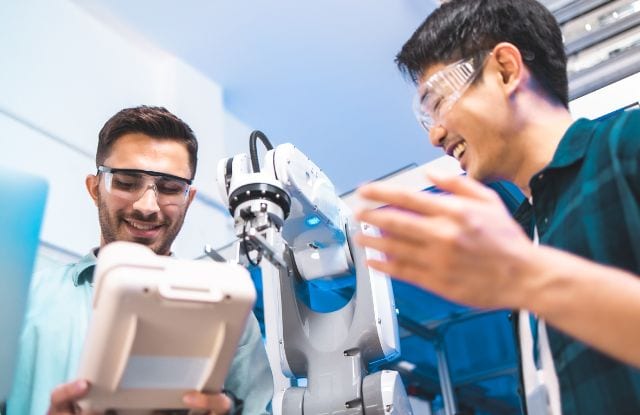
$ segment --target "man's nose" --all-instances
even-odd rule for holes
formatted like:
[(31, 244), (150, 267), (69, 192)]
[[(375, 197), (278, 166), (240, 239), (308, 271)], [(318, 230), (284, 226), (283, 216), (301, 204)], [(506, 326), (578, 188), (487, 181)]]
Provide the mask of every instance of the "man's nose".
[(447, 130), (441, 124), (436, 124), (429, 129), (429, 137), (431, 144), (435, 147), (443, 147), (445, 138), (447, 134)]
[(145, 216), (151, 214), (158, 212), (160, 209), (157, 198), (157, 191), (154, 185), (149, 185), (145, 191), (142, 194), (138, 200), (133, 203), (133, 208), (139, 211), (145, 215)]

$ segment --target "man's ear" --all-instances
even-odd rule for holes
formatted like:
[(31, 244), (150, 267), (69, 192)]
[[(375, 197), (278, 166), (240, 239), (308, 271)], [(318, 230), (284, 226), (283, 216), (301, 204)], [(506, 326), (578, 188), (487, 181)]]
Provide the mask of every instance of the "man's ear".
[(518, 88), (526, 83), (528, 79), (529, 73), (524, 64), (520, 50), (513, 44), (506, 42), (501, 42), (494, 47), (493, 54), (497, 63), (501, 81), (507, 95), (511, 96)]
[(98, 206), (99, 185), (100, 179), (99, 181), (99, 176), (90, 174), (85, 178), (85, 184), (87, 189), (90, 196), (93, 200), (95, 205)]
[(186, 207), (188, 208), (193, 200), (197, 192), (197, 190), (195, 187), (191, 186), (189, 192), (187, 200), (187, 203)]

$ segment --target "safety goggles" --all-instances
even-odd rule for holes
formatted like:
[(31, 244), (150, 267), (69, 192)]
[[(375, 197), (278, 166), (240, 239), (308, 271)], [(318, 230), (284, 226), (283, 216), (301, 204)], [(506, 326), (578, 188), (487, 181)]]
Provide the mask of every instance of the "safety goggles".
[(132, 202), (139, 200), (150, 187), (155, 191), (157, 204), (161, 206), (174, 205), (184, 205), (187, 200), (192, 180), (164, 173), (137, 169), (113, 168), (105, 166), (98, 166), (98, 174), (102, 174), (104, 181), (107, 193), (115, 197)]
[(418, 122), (428, 133), (438, 120), (442, 119), (475, 80), (482, 71), (489, 52), (483, 52), (477, 56), (452, 63), (431, 76), (419, 87), (413, 103), (413, 109)]

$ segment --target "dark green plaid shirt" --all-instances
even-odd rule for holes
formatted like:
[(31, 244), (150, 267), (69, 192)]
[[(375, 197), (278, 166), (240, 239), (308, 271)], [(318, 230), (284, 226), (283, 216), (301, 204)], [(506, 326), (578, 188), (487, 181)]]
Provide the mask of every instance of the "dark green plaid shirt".
[[(640, 110), (619, 113), (600, 121), (578, 120), (572, 125), (562, 139), (550, 164), (530, 181), (533, 199), (533, 208), (526, 200), (516, 213), (516, 218), (531, 235), (536, 224), (541, 244), (556, 247), (595, 261), (640, 274)], [(640, 414), (640, 371), (617, 361), (549, 327), (550, 342), (559, 379), (562, 402), (563, 415), (607, 415)]]

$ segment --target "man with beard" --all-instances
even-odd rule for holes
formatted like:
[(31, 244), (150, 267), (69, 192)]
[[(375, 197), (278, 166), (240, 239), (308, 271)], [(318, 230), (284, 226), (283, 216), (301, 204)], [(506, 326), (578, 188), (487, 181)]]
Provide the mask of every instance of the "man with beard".
[[(538, 371), (524, 379), (530, 413), (537, 402), (553, 413), (574, 414), (640, 414), (640, 296), (640, 139), (640, 110), (621, 112), (599, 120), (573, 120), (568, 109), (567, 61), (560, 28), (551, 13), (536, 0), (451, 0), (438, 7), (413, 34), (396, 58), (401, 70), (408, 74), (417, 87), (414, 111), (433, 144), (457, 159), (469, 177), (431, 177), (434, 184), (449, 194), (439, 196), (375, 184), (360, 189), (361, 195), (396, 208), (361, 211), (359, 219), (382, 228), (382, 237), (360, 235), (359, 243), (387, 254), (385, 260), (369, 262), (372, 267), (461, 303), (477, 307), (531, 310), (550, 325), (537, 324)], [(497, 194), (473, 180), (484, 181), (503, 179), (515, 183), (527, 197), (515, 216), (526, 232), (512, 219)], [(534, 347), (524, 347), (530, 320), (519, 315), (523, 362), (534, 355)], [(543, 378), (550, 401), (541, 393), (536, 379)]]
[[(108, 120), (100, 132), (96, 156), (97, 173), (86, 177), (86, 187), (98, 210), (101, 233), (100, 247), (115, 241), (129, 241), (146, 245), (159, 255), (171, 255), (171, 246), (181, 228), (188, 208), (197, 191), (191, 184), (196, 172), (198, 142), (189, 126), (164, 108), (143, 106), (122, 110)], [(91, 312), (93, 275), (99, 248), (94, 248), (78, 262), (36, 274), (32, 285), (25, 325), (21, 339), (18, 367), (7, 409), (9, 414), (44, 414), (62, 414), (81, 413), (76, 401), (86, 395), (91, 386), (83, 379), (74, 380)], [(225, 382), (226, 393), (208, 394), (194, 392), (184, 395), (184, 402), (188, 407), (217, 414), (236, 413), (244, 405), (243, 414), (267, 414), (273, 390), (271, 374), (255, 316), (251, 314)]]

